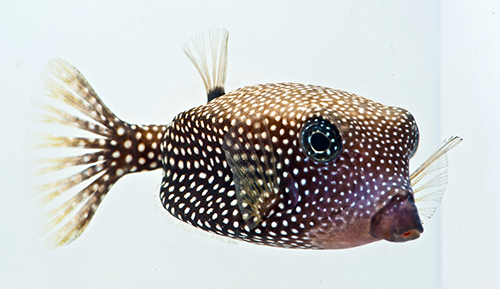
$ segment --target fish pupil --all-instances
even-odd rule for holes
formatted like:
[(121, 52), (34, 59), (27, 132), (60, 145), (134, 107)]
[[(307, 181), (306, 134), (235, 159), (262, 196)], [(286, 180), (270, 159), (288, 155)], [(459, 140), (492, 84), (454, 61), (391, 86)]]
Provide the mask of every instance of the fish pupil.
[(317, 131), (312, 134), (310, 138), (310, 141), (312, 148), (318, 152), (322, 152), (327, 150), (330, 146), (330, 141), (327, 136), (323, 133), (319, 131)]

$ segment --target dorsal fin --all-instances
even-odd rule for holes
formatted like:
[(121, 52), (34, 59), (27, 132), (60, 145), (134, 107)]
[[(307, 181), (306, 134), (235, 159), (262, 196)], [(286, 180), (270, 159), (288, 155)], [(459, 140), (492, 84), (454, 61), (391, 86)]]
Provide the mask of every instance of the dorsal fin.
[[(227, 55), (228, 33), (226, 29), (219, 29), (217, 30), (209, 30), (203, 33), (195, 35), (183, 46), (183, 50), (195, 66), (202, 78), (206, 89), (208, 100), (209, 101), (225, 94), (225, 85), (227, 66)], [(208, 45), (210, 49), (206, 49)]]

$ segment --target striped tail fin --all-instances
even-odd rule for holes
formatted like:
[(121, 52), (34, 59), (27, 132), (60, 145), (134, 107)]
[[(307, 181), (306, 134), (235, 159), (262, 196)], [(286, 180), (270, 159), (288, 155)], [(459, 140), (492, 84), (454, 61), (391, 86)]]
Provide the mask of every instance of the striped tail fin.
[[(154, 170), (162, 167), (161, 161), (160, 144), (167, 126), (147, 125), (135, 125), (124, 122), (111, 112), (101, 100), (80, 72), (70, 64), (60, 59), (52, 59), (48, 66), (48, 76), (44, 82), (47, 94), (51, 98), (40, 104), (45, 112), (42, 116), (42, 122), (67, 126), (78, 132), (79, 136), (62, 136), (51, 134), (42, 135), (40, 147), (69, 151), (71, 156), (46, 158), (47, 151), (36, 151), (45, 157), (36, 161), (43, 166), (39, 172), (44, 181), (55, 175), (56, 179), (37, 187), (36, 196), (41, 209), (45, 211), (41, 219), (43, 225), (42, 236), (46, 237), (47, 245), (51, 249), (72, 242), (81, 235), (88, 225), (105, 196), (116, 181), (126, 174), (148, 170)], [(74, 155), (79, 148), (82, 154)], [(65, 108), (61, 109), (61, 102)]]

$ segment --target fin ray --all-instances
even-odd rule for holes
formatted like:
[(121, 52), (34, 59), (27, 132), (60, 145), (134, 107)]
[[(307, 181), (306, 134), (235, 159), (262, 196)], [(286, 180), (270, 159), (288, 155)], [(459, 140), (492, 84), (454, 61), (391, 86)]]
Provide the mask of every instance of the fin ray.
[(44, 164), (51, 164), (48, 166), (38, 171), (38, 174), (42, 174), (63, 169), (69, 167), (73, 166), (86, 165), (92, 164), (102, 160), (105, 156), (105, 153), (102, 151), (97, 151), (97, 152), (85, 154), (77, 156), (68, 157), (60, 158), (53, 158), (39, 159), (38, 162)]
[(252, 229), (260, 222), (272, 213), (272, 208), (275, 204), (277, 200), (279, 186), (276, 169), (276, 159), (272, 142), (267, 126), (262, 124), (265, 119), (251, 118), (246, 119), (235, 123), (231, 129), (225, 134), (223, 146), (228, 163), (232, 171), (235, 184), (238, 203), (243, 218), (247, 225)]
[[(126, 174), (146, 170), (153, 170), (161, 167), (160, 143), (166, 130), (166, 126), (131, 125), (121, 120), (109, 110), (79, 71), (68, 63), (59, 59), (52, 59), (48, 65), (48, 73), (44, 81), (48, 98), (37, 105), (44, 111), (39, 119), (48, 124), (59, 124), (73, 129), (72, 134), (76, 133), (77, 137), (56, 135), (52, 133), (39, 133), (34, 135), (40, 141), (36, 147), (40, 149), (54, 148), (32, 162), (39, 166), (37, 175), (44, 178), (43, 183), (35, 187), (33, 196), (39, 211), (43, 214), (41, 234), (50, 249), (70, 243), (79, 237), (88, 226), (100, 204), (116, 181)], [(74, 151), (84, 152), (75, 156)]]
[(58, 124), (75, 127), (98, 135), (105, 136), (109, 136), (113, 134), (113, 131), (107, 127), (102, 125), (98, 123), (94, 123), (76, 116), (72, 115), (45, 103), (42, 103), (38, 105), (50, 114), (45, 115), (41, 116), (40, 121), (47, 123), (51, 123)]
[[(87, 180), (92, 178), (102, 172), (103, 168), (109, 166), (110, 161), (101, 164), (97, 164), (86, 168), (79, 172), (68, 177), (55, 181), (39, 186), (37, 190), (40, 196), (40, 203), (45, 204), (49, 202), (75, 186)], [(109, 178), (109, 172), (105, 170), (104, 174)]]
[[(447, 153), (462, 141), (461, 137), (453, 136), (443, 142), (434, 153), (411, 174), (410, 179), (419, 213), (426, 218), (430, 218), (436, 210), (436, 206), (427, 207), (422, 204), (424, 203), (439, 203), (444, 195), (447, 183), (447, 168), (448, 170)], [(422, 192), (426, 192), (423, 195)]]
[(113, 122), (118, 119), (102, 101), (83, 75), (72, 65), (61, 59), (51, 59), (48, 65), (48, 75), (44, 80), (44, 84), (47, 89), (47, 95), (68, 105), (78, 110), (83, 114), (104, 125), (113, 127)]
[(198, 71), (203, 80), (207, 95), (209, 101), (221, 95), (225, 94), (225, 84), (227, 69), (227, 58), (228, 32), (224, 29), (217, 30), (208, 30), (207, 32), (195, 35), (184, 45), (183, 50), (194, 65)]

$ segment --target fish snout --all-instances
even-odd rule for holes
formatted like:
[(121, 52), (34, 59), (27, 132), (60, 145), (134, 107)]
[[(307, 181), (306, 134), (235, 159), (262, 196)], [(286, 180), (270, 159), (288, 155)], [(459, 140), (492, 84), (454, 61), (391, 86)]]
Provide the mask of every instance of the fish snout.
[(418, 238), (423, 231), (422, 225), (414, 199), (412, 191), (407, 191), (404, 193), (395, 195), (372, 219), (370, 231), (371, 235), (375, 237), (394, 242), (404, 242)]

